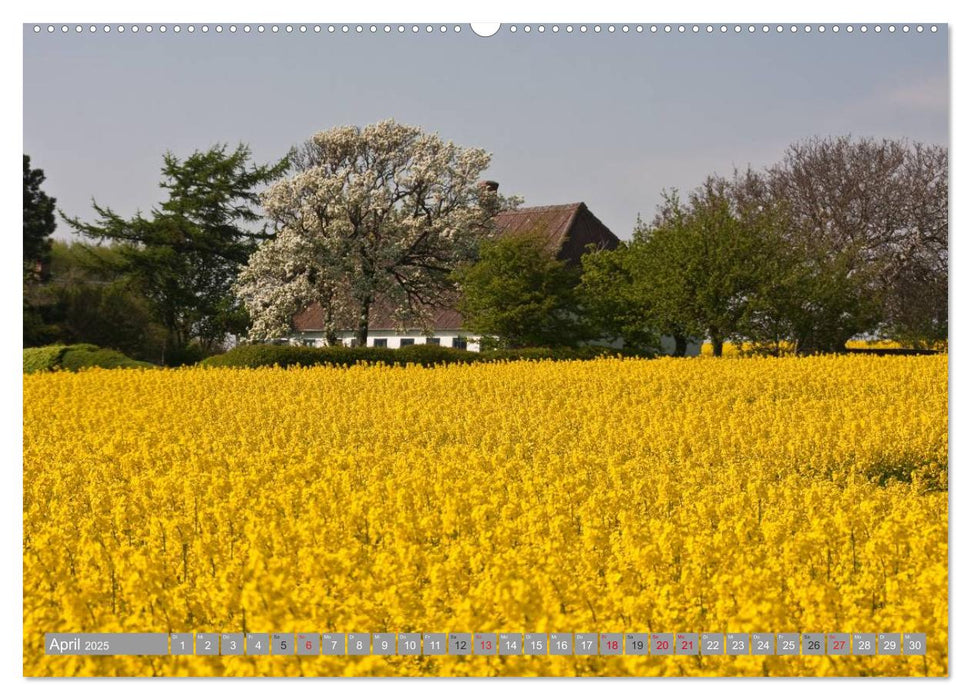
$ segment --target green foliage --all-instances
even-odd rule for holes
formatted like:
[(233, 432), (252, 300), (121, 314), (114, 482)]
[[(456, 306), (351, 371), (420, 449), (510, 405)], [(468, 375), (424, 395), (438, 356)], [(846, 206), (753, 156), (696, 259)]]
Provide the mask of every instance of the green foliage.
[(189, 366), (197, 364), (213, 353), (195, 341), (182, 348), (170, 348), (164, 358), (164, 365), (170, 367)]
[(809, 253), (798, 260), (778, 286), (777, 295), (766, 299), (766, 303), (774, 307), (776, 317), (785, 320), (799, 354), (844, 352), (847, 340), (876, 328), (880, 321), (883, 298), (874, 285), (875, 268), (867, 266), (859, 267), (853, 261), (855, 254), (845, 250)]
[(654, 282), (644, 287), (661, 326), (693, 336), (706, 335), (711, 340), (714, 354), (720, 356), (724, 340), (741, 337), (749, 306), (758, 295), (772, 256), (781, 247), (774, 239), (773, 217), (770, 211), (746, 206), (736, 198), (729, 181), (709, 177), (704, 185), (691, 193), (685, 204), (674, 194), (667, 194), (660, 213), (653, 226), (637, 232), (633, 246), (639, 255), (637, 268), (645, 279)]
[(582, 257), (582, 276), (578, 291), (584, 316), (596, 335), (608, 341), (622, 341), (624, 348), (646, 352), (657, 352), (661, 341), (656, 330), (660, 327), (660, 320), (653, 307), (654, 283), (637, 266), (640, 249), (623, 243), (615, 250), (598, 250), (589, 252)]
[(494, 343), (499, 348), (517, 348), (541, 346), (572, 346), (590, 337), (590, 331), (582, 321), (576, 291), (579, 273), (551, 255), (538, 235), (521, 234), (506, 236), (482, 243), (477, 261), (458, 270), (454, 276), (461, 290), (461, 297), (458, 307), (468, 330), (484, 336), (485, 348)]
[(416, 344), (393, 350), (395, 364), (410, 362), (424, 366), (429, 366), (437, 364), (467, 363), (476, 361), (477, 353), (456, 348), (445, 347), (433, 344)]
[(56, 230), (56, 222), (54, 213), (56, 200), (42, 191), (40, 187), (45, 179), (43, 170), (30, 168), (30, 157), (23, 153), (23, 265), (25, 282), (43, 277), (41, 273), (49, 258), (51, 242), (50, 236)]
[(355, 328), (357, 345), (365, 346), (376, 304), (393, 310), (399, 322), (422, 320), (428, 308), (448, 303), (455, 291), (450, 275), (458, 263), (470, 260), (480, 240), (494, 231), (493, 218), (502, 204), (512, 203), (497, 196), (494, 188), (479, 186), (479, 177), (491, 159), (484, 149), (460, 147), (420, 128), (389, 119), (363, 127), (342, 126), (319, 132), (291, 154), (292, 171), (266, 191), (262, 207), (275, 226), (276, 238), (262, 244), (241, 273), (236, 289), (254, 320), (248, 337), (259, 342), (287, 334), (294, 314), (314, 303), (322, 308), (325, 334), (332, 337), (339, 329)]
[(24, 348), (23, 353), (23, 373), (29, 373), (53, 370), (59, 366), (61, 357), (68, 346), (60, 345), (51, 345), (42, 347)]
[(507, 361), (530, 360), (536, 361), (545, 360), (565, 361), (570, 360), (589, 360), (601, 357), (634, 357), (649, 358), (654, 356), (654, 353), (627, 348), (621, 349), (595, 345), (584, 345), (573, 348), (542, 348), (500, 349), (487, 351), (479, 353), (480, 361)]
[(162, 186), (168, 197), (146, 217), (139, 214), (127, 220), (108, 208), (94, 204), (98, 219), (92, 224), (65, 217), (74, 230), (89, 238), (117, 243), (120, 258), (114, 265), (117, 273), (137, 288), (148, 302), (153, 318), (167, 330), (165, 355), (182, 353), (193, 340), (208, 348), (217, 348), (227, 335), (244, 333), (248, 318), (230, 290), (238, 273), (260, 241), (270, 238), (265, 226), (259, 227), (258, 188), (283, 174), (288, 161), (269, 166), (251, 165), (249, 148), (241, 145), (231, 152), (222, 144), (203, 152), (195, 152), (183, 161), (168, 152), (164, 157)]
[(98, 246), (77, 242), (69, 243), (54, 241), (50, 258), (50, 274), (47, 280), (25, 290), (25, 314), (30, 310), (32, 316), (29, 330), (25, 319), (24, 345), (91, 343), (103, 347), (111, 347), (133, 358), (159, 363), (164, 359), (166, 333), (164, 328), (153, 320), (150, 302), (130, 280), (119, 274), (116, 267), (123, 256), (118, 246)]
[(310, 366), (330, 364), (347, 366), (360, 363), (379, 363), (394, 364), (393, 360), (395, 351), (387, 348), (329, 346), (320, 348), (283, 345), (253, 344), (238, 346), (223, 354), (211, 356), (200, 362), (201, 366), (218, 367), (247, 367), (251, 368), (269, 366), (289, 367), (294, 366)]
[(781, 162), (760, 174), (748, 172), (734, 184), (744, 200), (784, 212), (776, 224), (786, 249), (787, 265), (772, 276), (772, 289), (759, 295), (763, 305), (750, 332), (758, 333), (767, 319), (802, 353), (843, 352), (846, 341), (857, 335), (874, 333), (907, 340), (908, 344), (944, 339), (947, 333), (948, 225), (948, 156), (946, 147), (886, 139), (811, 138), (790, 146)]
[(639, 224), (630, 243), (613, 251), (600, 251), (584, 255), (580, 291), (588, 321), (606, 337), (622, 339), (627, 348), (654, 350), (658, 344), (657, 333), (675, 338), (675, 354), (684, 355), (689, 338), (709, 337), (715, 355), (720, 355), (725, 340), (747, 338), (766, 340), (758, 331), (774, 330), (766, 320), (779, 317), (765, 308), (783, 298), (778, 287), (789, 272), (782, 254), (785, 248), (776, 230), (777, 211), (770, 207), (756, 207), (737, 197), (732, 183), (711, 177), (684, 202), (674, 193), (665, 193), (664, 201), (652, 225)]
[(250, 368), (270, 366), (291, 367), (303, 367), (319, 365), (349, 366), (361, 363), (395, 365), (415, 364), (427, 367), (460, 363), (525, 360), (582, 360), (605, 356), (636, 356), (633, 352), (593, 346), (583, 346), (571, 349), (527, 348), (512, 350), (496, 350), (479, 353), (470, 351), (424, 344), (395, 349), (367, 347), (350, 347), (334, 346), (318, 348), (280, 345), (251, 345), (239, 346), (226, 353), (207, 358), (199, 364), (209, 367), (241, 367)]
[(73, 345), (57, 345), (23, 349), (24, 373), (31, 373), (41, 371), (52, 371), (61, 369), (71, 371), (87, 368), (98, 367), (107, 369), (116, 368), (127, 368), (152, 367), (152, 364), (134, 360), (115, 350), (101, 348), (90, 344), (77, 344)]
[(149, 363), (134, 360), (115, 350), (86, 345), (67, 346), (60, 360), (60, 367), (65, 370), (74, 371), (82, 369), (95, 367), (108, 369), (119, 368), (147, 368), (155, 366)]

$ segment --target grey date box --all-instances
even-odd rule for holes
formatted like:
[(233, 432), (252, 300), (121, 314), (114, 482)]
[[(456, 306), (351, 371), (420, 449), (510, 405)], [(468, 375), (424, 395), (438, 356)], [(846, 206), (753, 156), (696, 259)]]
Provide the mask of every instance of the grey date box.
[(268, 633), (247, 633), (246, 638), (246, 653), (248, 656), (263, 655), (268, 655), (270, 652), (270, 638)]
[(574, 636), (574, 654), (579, 655), (594, 655), (598, 654), (598, 633), (576, 633)]
[(800, 652), (800, 642), (798, 633), (780, 633), (776, 635), (776, 655), (798, 655)]
[(650, 641), (648, 633), (627, 633), (625, 636), (625, 654), (630, 655), (648, 655), (650, 648)]
[(275, 633), (271, 635), (271, 654), (276, 655), (290, 655), (294, 654), (294, 645), (295, 635), (292, 633)]
[(476, 633), (473, 638), (473, 654), (483, 656), (493, 656), (497, 654), (498, 647), (497, 634), (493, 633)]
[(926, 633), (904, 633), (902, 647), (904, 655), (922, 655), (926, 654), (927, 646), (926, 637)]
[(826, 635), (827, 649), (827, 654), (832, 655), (849, 655), (851, 638), (849, 633), (829, 633)]
[(223, 633), (220, 640), (221, 648), (222, 655), (240, 655), (244, 654), (244, 635), (241, 633)]
[(546, 633), (525, 633), (524, 653), (528, 655), (546, 655), (548, 652), (548, 638)]
[(673, 654), (674, 638), (673, 633), (651, 633), (651, 655), (669, 655)]
[(449, 655), (467, 655), (472, 653), (472, 637), (471, 633), (448, 633), (448, 651)]
[(694, 655), (698, 654), (698, 633), (677, 633), (675, 636), (675, 655)]
[(751, 633), (751, 653), (754, 655), (773, 655), (775, 652), (775, 635), (770, 633)]
[(826, 652), (824, 646), (825, 642), (823, 633), (803, 633), (802, 638), (802, 655), (822, 655)]
[(749, 635), (746, 633), (726, 633), (726, 653), (729, 655), (749, 655)]
[(298, 633), (296, 641), (296, 653), (299, 655), (319, 655), (320, 651), (320, 636), (316, 633)]
[(897, 655), (901, 654), (901, 635), (898, 633), (882, 633), (878, 635), (877, 655)]
[(356, 656), (359, 655), (370, 655), (371, 651), (371, 637), (370, 633), (349, 633), (347, 636), (347, 654)]
[(445, 655), (447, 650), (447, 635), (444, 633), (425, 633), (423, 637), (423, 651), (424, 655)]
[(499, 655), (519, 655), (523, 654), (523, 637), (522, 633), (499, 633)]
[(345, 654), (345, 650), (346, 638), (344, 633), (323, 633), (321, 636), (321, 654), (331, 656), (340, 656)]
[(194, 651), (193, 641), (193, 637), (192, 633), (172, 633), (170, 636), (170, 653), (173, 655), (192, 655)]
[(701, 653), (703, 656), (712, 655), (724, 655), (725, 651), (724, 640), (724, 635), (721, 633), (703, 633), (701, 636)]
[(876, 635), (872, 633), (854, 633), (852, 637), (852, 653), (856, 655), (875, 655), (876, 647)]
[(572, 655), (573, 651), (573, 637), (572, 633), (551, 633), (549, 636), (549, 653), (552, 655)]
[(599, 640), (600, 654), (609, 656), (622, 654), (624, 647), (624, 641), (622, 633), (602, 633)]
[(398, 633), (398, 654), (403, 655), (416, 656), (421, 654), (421, 633)]
[(219, 633), (197, 633), (195, 640), (195, 651), (196, 655), (219, 655)]
[(387, 656), (396, 654), (396, 635), (393, 633), (376, 633), (372, 635), (372, 641), (373, 653), (378, 655)]

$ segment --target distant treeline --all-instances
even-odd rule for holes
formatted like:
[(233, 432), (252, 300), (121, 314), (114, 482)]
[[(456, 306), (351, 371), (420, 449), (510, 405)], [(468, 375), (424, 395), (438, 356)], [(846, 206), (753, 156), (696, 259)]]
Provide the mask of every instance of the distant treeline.
[(727, 341), (806, 353), (843, 351), (851, 337), (886, 338), (911, 348), (937, 348), (948, 335), (948, 156), (946, 148), (902, 141), (845, 138), (813, 139), (792, 145), (778, 165), (709, 178), (689, 193), (666, 192), (653, 219), (639, 222), (629, 241), (612, 251), (590, 251), (579, 269), (568, 269), (540, 251), (537, 241), (495, 238), (488, 223), (497, 210), (518, 203), (477, 186), (489, 159), (482, 149), (462, 149), (412, 127), (385, 122), (365, 128), (343, 127), (319, 134), (276, 164), (254, 165), (248, 147), (217, 146), (182, 159), (166, 153), (162, 167), (164, 198), (149, 214), (125, 218), (96, 203), (94, 222), (60, 214), (79, 239), (73, 243), (55, 242), (56, 205), (42, 190), (44, 176), (24, 155), (24, 346), (89, 343), (157, 364), (193, 363), (236, 342), (286, 336), (291, 315), (310, 303), (320, 303), (335, 327), (352, 317), (358, 337), (367, 339), (370, 306), (379, 295), (394, 300), (406, 311), (427, 300), (457, 299), (470, 331), (491, 337), (494, 348), (573, 347), (586, 342), (620, 341), (635, 352), (655, 352), (662, 336), (672, 337), (682, 352), (690, 340), (709, 339), (715, 355)]

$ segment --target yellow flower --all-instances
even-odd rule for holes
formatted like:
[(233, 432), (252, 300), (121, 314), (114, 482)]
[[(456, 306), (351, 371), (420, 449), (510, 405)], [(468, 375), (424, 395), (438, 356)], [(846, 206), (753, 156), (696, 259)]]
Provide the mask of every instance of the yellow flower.
[[(33, 675), (942, 675), (947, 674), (947, 357), (848, 357), (622, 360), (457, 365), (432, 369), (376, 367), (236, 370), (99, 370), (24, 376), (24, 674)], [(65, 657), (44, 655), (44, 632), (926, 632), (927, 656), (513, 657)]]

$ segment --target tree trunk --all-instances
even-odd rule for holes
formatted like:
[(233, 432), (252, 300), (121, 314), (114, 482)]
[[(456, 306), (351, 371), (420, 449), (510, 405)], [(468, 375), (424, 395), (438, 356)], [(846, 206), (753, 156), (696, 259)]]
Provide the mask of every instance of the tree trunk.
[(359, 347), (366, 347), (369, 330), (369, 313), (372, 300), (369, 296), (362, 301), (360, 311), (356, 336), (356, 340)]
[(685, 357), (687, 352), (687, 337), (680, 334), (674, 334), (675, 347), (674, 352), (674, 357)]
[(709, 332), (713, 355), (715, 357), (722, 357), (723, 352), (724, 340), (716, 330), (710, 329)]

